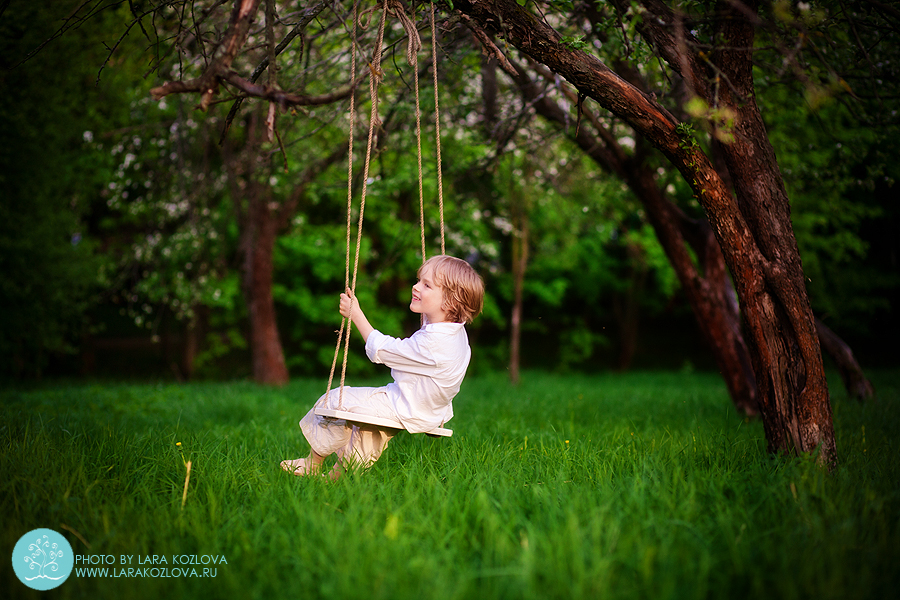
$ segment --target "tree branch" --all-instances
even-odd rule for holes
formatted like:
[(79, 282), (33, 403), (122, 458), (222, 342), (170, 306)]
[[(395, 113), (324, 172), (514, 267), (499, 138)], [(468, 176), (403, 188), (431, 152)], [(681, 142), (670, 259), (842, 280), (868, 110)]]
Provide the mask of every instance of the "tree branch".
[[(315, 18), (326, 8), (327, 4), (326, 0), (322, 0), (318, 4), (303, 11), (300, 19), (294, 27), (282, 40), (274, 49), (274, 54), (277, 58), (304, 29)], [(226, 135), (235, 116), (243, 103), (244, 98), (238, 98), (232, 105), (226, 118), (220, 140), (220, 145)], [(255, 83), (264, 70), (266, 70), (270, 62), (270, 57), (266, 56), (254, 70), (249, 79), (250, 83)]]
[(200, 109), (205, 110), (209, 106), (221, 80), (230, 70), (232, 64), (246, 41), (251, 23), (256, 14), (261, 0), (237, 0), (232, 13), (231, 22), (220, 47), (221, 51), (201, 76), (195, 79), (187, 81), (172, 81), (151, 90), (152, 97), (157, 100), (172, 93), (198, 92), (201, 94)]
[(235, 71), (229, 71), (220, 78), (243, 92), (249, 97), (253, 97), (277, 103), (283, 108), (294, 106), (305, 106), (329, 104), (346, 98), (355, 90), (362, 78), (357, 78), (348, 85), (333, 92), (316, 96), (308, 96), (287, 92), (262, 85), (255, 84), (241, 77)]

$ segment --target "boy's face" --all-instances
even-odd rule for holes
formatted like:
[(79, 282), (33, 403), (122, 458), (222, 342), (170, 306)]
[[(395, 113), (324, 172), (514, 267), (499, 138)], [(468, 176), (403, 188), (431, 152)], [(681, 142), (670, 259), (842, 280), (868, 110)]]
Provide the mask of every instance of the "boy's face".
[(446, 321), (446, 312), (442, 309), (443, 301), (443, 292), (434, 279), (433, 267), (429, 265), (422, 270), (418, 281), (412, 288), (412, 297), (409, 309), (413, 312), (425, 315), (426, 321), (430, 323), (438, 323)]

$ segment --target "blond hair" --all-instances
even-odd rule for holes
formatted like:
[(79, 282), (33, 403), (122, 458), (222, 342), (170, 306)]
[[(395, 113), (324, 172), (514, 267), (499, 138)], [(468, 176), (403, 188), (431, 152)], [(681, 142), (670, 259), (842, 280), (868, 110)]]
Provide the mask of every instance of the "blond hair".
[(466, 261), (447, 255), (438, 255), (432, 257), (422, 264), (418, 271), (419, 278), (427, 266), (432, 267), (432, 276), (436, 284), (442, 289), (443, 301), (442, 309), (446, 314), (449, 321), (460, 323), (470, 323), (482, 311), (484, 294), (484, 283), (481, 277)]

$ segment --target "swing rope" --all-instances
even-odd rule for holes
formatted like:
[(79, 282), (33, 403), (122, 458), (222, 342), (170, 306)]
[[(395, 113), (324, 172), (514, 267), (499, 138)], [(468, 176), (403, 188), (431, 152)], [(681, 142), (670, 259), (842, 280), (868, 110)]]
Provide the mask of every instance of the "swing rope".
[[(419, 192), (420, 198), (420, 226), (422, 261), (426, 260), (424, 202), (419, 92), (418, 85), (417, 52), (421, 49), (421, 41), (414, 23), (406, 14), (399, 0), (385, 0), (372, 61), (369, 65), (370, 72), (369, 85), (371, 109), (358, 223), (355, 253), (351, 281), (350, 270), (350, 247), (352, 220), (353, 135), (356, 117), (355, 94), (351, 94), (350, 105), (347, 212), (345, 266), (345, 289), (350, 289), (351, 301), (351, 315), (356, 298), (355, 292), (357, 281), (362, 233), (374, 131), (381, 124), (378, 114), (378, 87), (383, 75), (381, 68), (383, 40), (387, 14), (390, 10), (401, 22), (408, 36), (407, 59), (415, 74), (416, 122)], [(434, 6), (431, 2), (430, 20), (432, 37), (432, 56), (434, 76), (435, 113), (439, 207), (441, 242), (441, 254), (445, 254), (445, 233), (442, 186), (440, 139)], [(343, 392), (345, 385), (352, 320), (342, 317), (325, 396), (321, 399), (323, 404), (330, 392), (334, 377), (338, 356), (343, 345), (343, 356), (338, 403), (338, 409), (343, 410)], [(362, 18), (377, 8), (366, 10), (360, 16), (358, 0), (354, 5), (354, 21), (351, 57), (351, 79), (356, 72), (357, 54), (357, 28)]]
[[(442, 174), (440, 132), (440, 120), (436, 44), (434, 6), (433, 1), (430, 5), (430, 23), (432, 42), (432, 59), (433, 81), (435, 104), (435, 118), (436, 152), (441, 246), (441, 255), (446, 254), (443, 197)], [(408, 51), (408, 63), (413, 67), (416, 108), (416, 128), (417, 144), (420, 222), (420, 234), (422, 263), (426, 261), (425, 223), (422, 158), (420, 98), (419, 94), (419, 80), (416, 54), (411, 57)]]
[[(348, 186), (345, 273), (345, 288), (351, 289), (351, 315), (355, 298), (364, 215), (372, 148), (375, 130), (381, 122), (378, 116), (378, 86), (382, 77), (381, 64), (383, 38), (387, 12), (387, 0), (383, 11), (372, 61), (369, 65), (370, 72), (369, 85), (371, 104), (371, 109), (362, 188), (352, 280), (350, 278), (350, 235), (352, 223), (352, 196), (353, 130), (355, 123), (354, 95), (351, 94), (351, 106), (348, 167)], [(325, 397), (331, 390), (338, 355), (343, 340), (344, 352), (342, 366), (338, 404), (339, 408), (343, 408), (343, 391), (345, 385), (349, 343), (352, 326), (351, 318), (342, 318), (342, 321)], [(351, 57), (351, 68), (355, 74), (356, 64), (356, 34), (358, 23), (358, 1), (354, 9), (354, 30)]]
[(425, 226), (423, 179), (422, 154), (421, 129), (421, 118), (419, 88), (419, 78), (418, 71), (417, 56), (413, 56), (413, 61), (410, 65), (414, 74), (416, 129), (418, 168), (418, 178), (420, 221), (420, 231), (421, 253), (423, 264), (426, 259)]
[[(441, 255), (446, 254), (445, 243), (444, 209), (443, 198), (442, 173), (441, 150), (440, 121), (437, 63), (437, 44), (434, 8), (434, 3), (430, 2), (430, 23), (432, 39), (432, 55), (433, 81), (435, 105), (435, 118), (436, 152), (439, 208), (440, 222), (441, 248)], [(424, 230), (424, 215), (423, 217), (423, 232)], [(423, 260), (425, 259), (423, 250)]]

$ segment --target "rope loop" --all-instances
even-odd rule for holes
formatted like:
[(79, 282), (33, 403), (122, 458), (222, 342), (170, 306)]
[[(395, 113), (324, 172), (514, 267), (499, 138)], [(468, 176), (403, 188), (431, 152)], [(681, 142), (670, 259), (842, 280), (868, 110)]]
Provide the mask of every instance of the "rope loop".
[(366, 9), (360, 13), (358, 13), (354, 20), (356, 26), (365, 31), (369, 28), (373, 15), (380, 8), (377, 4), (367, 9)]
[(398, 0), (387, 0), (388, 10), (399, 20), (407, 35), (407, 63), (411, 66), (417, 65), (417, 53), (421, 50), (422, 46), (421, 39), (414, 21), (408, 16), (402, 3)]

